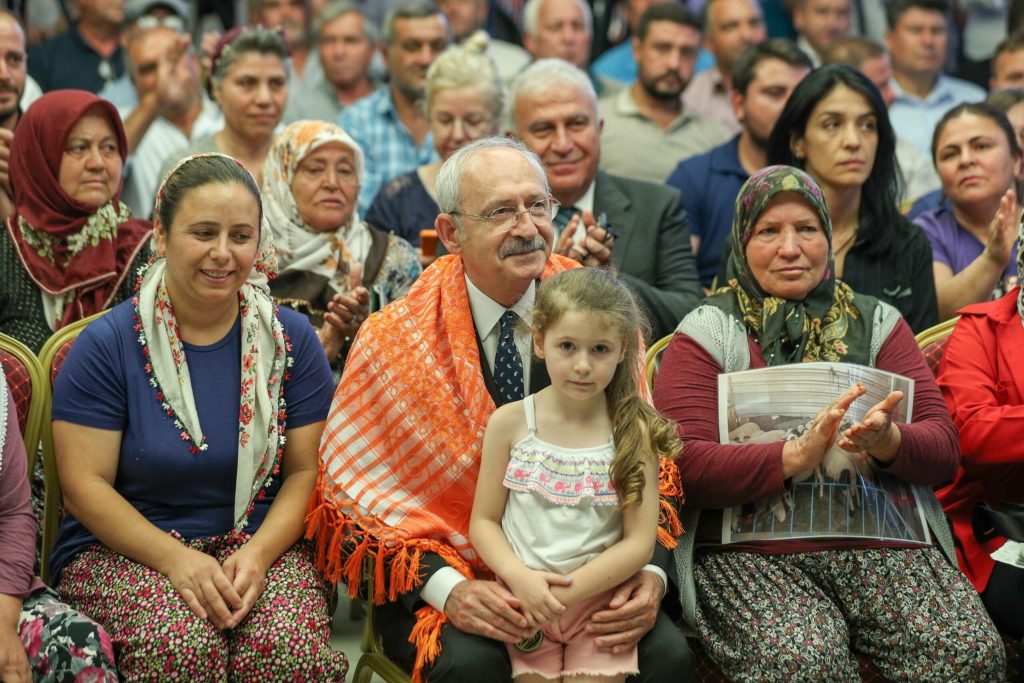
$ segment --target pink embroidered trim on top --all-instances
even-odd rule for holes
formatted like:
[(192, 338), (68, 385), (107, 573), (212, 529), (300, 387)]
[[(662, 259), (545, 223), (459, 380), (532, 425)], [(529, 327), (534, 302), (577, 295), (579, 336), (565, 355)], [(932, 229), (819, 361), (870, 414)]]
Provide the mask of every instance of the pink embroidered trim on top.
[(503, 482), (506, 488), (513, 491), (535, 494), (556, 505), (577, 506), (584, 502), (597, 506), (618, 505), (619, 500), (610, 476), (610, 465), (615, 450), (611, 443), (592, 448), (574, 449), (552, 447), (531, 434), (515, 445), (511, 451)]

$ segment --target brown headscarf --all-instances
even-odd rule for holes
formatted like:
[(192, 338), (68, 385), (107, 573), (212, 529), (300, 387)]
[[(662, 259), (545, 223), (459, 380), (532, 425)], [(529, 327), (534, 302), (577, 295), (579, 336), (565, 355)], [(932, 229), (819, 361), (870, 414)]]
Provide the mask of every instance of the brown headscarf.
[(110, 201), (97, 208), (79, 202), (68, 195), (59, 184), (59, 173), (68, 135), (75, 124), (91, 107), (98, 106), (109, 118), (118, 138), (119, 152), (123, 163), (127, 155), (127, 140), (119, 115), (113, 105), (86, 91), (58, 90), (46, 94), (32, 105), (19, 122), (10, 150), (9, 170), (16, 211), (6, 223), (20, 260), (34, 281), (46, 295), (68, 297), (55, 325), (56, 329), (109, 307), (126, 275), (126, 270), (142, 248), (151, 231), (149, 221), (131, 219), (129, 208), (120, 202), (121, 184)]

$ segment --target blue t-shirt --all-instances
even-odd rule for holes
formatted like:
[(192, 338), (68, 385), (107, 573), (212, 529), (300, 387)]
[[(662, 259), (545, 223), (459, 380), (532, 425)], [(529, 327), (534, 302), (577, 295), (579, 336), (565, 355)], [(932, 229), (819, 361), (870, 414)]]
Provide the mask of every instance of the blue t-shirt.
[[(52, 418), (91, 427), (122, 432), (119, 461), (114, 488), (148, 520), (163, 531), (176, 530), (185, 540), (226, 534), (232, 529), (238, 441), (241, 369), (241, 330), (240, 317), (222, 340), (207, 346), (184, 345), (198, 415), (209, 448), (193, 455), (172, 418), (164, 412), (145, 371), (145, 360), (133, 324), (134, 306), (127, 300), (87, 327), (74, 344), (55, 383)], [(284, 387), (288, 430), (326, 419), (333, 393), (333, 378), (321, 345), (306, 317), (282, 306), (278, 314), (292, 345), (294, 363)], [(52, 558), (54, 577), (76, 555), (98, 539), (69, 513), (61, 523)], [(278, 475), (250, 515), (246, 531), (253, 534), (262, 522), (282, 483)]]
[(731, 230), (735, 203), (738, 194), (748, 177), (738, 158), (738, 136), (704, 154), (681, 161), (665, 183), (680, 190), (682, 204), (688, 215), (691, 233), (701, 239), (696, 260), (702, 286), (709, 287), (718, 272), (722, 253)]

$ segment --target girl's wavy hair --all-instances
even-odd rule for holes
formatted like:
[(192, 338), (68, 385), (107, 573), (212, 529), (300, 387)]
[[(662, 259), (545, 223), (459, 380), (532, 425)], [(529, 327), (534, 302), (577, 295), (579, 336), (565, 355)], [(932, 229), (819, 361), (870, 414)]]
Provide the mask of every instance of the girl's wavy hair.
[(615, 451), (611, 467), (611, 476), (622, 507), (640, 503), (645, 482), (643, 464), (647, 457), (675, 459), (682, 447), (674, 423), (659, 414), (640, 394), (640, 383), (644, 381), (640, 368), (640, 340), (649, 327), (633, 293), (626, 284), (599, 268), (578, 268), (552, 276), (540, 285), (532, 314), (531, 332), (539, 338), (568, 311), (583, 313), (617, 329), (623, 337), (624, 355), (605, 391), (613, 432)]

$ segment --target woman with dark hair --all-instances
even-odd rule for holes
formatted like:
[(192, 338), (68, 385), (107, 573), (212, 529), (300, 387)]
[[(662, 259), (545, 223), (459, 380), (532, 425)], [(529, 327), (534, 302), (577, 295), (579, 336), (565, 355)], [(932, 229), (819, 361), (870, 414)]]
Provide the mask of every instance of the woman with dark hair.
[(844, 65), (830, 65), (811, 72), (792, 92), (772, 132), (769, 143), (768, 164), (787, 164), (804, 169), (822, 188), (833, 220), (836, 275), (857, 292), (872, 295), (896, 307), (916, 333), (938, 322), (929, 243), (923, 232), (904, 218), (897, 209), (902, 180), (895, 154), (895, 136), (882, 98), (876, 87), (860, 73)]
[(60, 597), (104, 624), (118, 651), (118, 668), (125, 681), (163, 679), (171, 671), (184, 680), (344, 681), (347, 660), (329, 647), (332, 587), (317, 574), (310, 545), (302, 540), (306, 508), (317, 474), (319, 440), (332, 396), (332, 375), (315, 333), (304, 316), (274, 303), (266, 284), (266, 262), (272, 252), (267, 230), (261, 230), (262, 206), (256, 180), (236, 160), (216, 153), (184, 159), (165, 179), (154, 208), (157, 258), (141, 275), (136, 295), (87, 327), (76, 342), (56, 380), (52, 411), (55, 449), (67, 509), (51, 559)]
[(148, 221), (133, 219), (127, 205), (121, 202), (122, 173), (127, 147), (123, 125), (114, 106), (90, 93), (71, 89), (47, 93), (26, 112), (11, 143), (9, 166), (16, 210), (0, 233), (0, 330), (38, 351), (56, 329), (103, 310), (130, 296), (136, 270), (148, 259), (147, 241), (152, 229)]
[(986, 103), (960, 104), (946, 113), (936, 126), (932, 146), (933, 160), (943, 185), (943, 192), (948, 201), (918, 216), (914, 222), (922, 227), (931, 242), (933, 254), (933, 268), (941, 320), (951, 318), (964, 306), (1000, 297), (1017, 284), (1016, 239), (1019, 210), (1017, 204), (1016, 184), (1024, 163), (1017, 135), (1004, 112)]
[(258, 25), (245, 25), (230, 30), (221, 37), (212, 59), (210, 79), (210, 92), (224, 114), (224, 128), (213, 135), (198, 139), (190, 146), (170, 155), (164, 163), (162, 178), (182, 158), (196, 153), (219, 152), (239, 160), (254, 176), (262, 188), (264, 164), (283, 116), (289, 93), (288, 70), (289, 50), (280, 32)]

